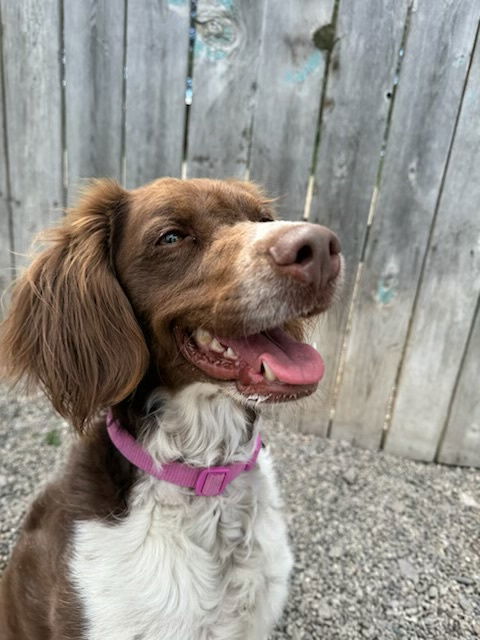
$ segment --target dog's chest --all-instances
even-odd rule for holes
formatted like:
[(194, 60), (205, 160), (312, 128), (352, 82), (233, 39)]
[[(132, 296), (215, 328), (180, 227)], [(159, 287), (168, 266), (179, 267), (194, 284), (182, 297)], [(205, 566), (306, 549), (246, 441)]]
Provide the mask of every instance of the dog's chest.
[(226, 495), (219, 498), (204, 498), (187, 503), (169, 500), (169, 486), (159, 497), (158, 488), (151, 479), (145, 479), (137, 489), (129, 515), (116, 525), (94, 522), (79, 522), (75, 534), (71, 572), (86, 615), (87, 640), (170, 640), (184, 638), (206, 640), (264, 639), (280, 613), (286, 596), (286, 584), (291, 564), (284, 523), (279, 510), (279, 501), (268, 457), (263, 453), (257, 471), (237, 479)]

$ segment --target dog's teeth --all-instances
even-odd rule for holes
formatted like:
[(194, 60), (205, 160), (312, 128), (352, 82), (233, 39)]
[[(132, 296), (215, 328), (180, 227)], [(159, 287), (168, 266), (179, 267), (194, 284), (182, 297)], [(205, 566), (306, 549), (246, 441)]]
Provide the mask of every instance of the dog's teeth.
[(236, 360), (238, 357), (236, 353), (229, 347), (228, 347), (224, 354), (223, 353), (224, 357), (232, 360)]
[(266, 362), (262, 361), (263, 373), (264, 377), (269, 381), (274, 381), (278, 379), (270, 367)]
[(212, 334), (208, 330), (201, 328), (197, 328), (194, 334), (195, 340), (199, 346), (209, 347), (212, 340)]
[(210, 350), (211, 350), (217, 353), (223, 353), (224, 351), (224, 347), (218, 342), (216, 338), (213, 338), (209, 346)]

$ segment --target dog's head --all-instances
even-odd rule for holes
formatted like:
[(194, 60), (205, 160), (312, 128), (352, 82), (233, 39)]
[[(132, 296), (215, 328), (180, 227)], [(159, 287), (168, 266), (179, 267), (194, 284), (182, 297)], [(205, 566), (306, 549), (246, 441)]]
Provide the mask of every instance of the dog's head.
[(228, 392), (246, 400), (282, 401), (307, 395), (315, 389), (323, 373), (323, 363), (318, 353), (301, 342), (303, 319), (327, 310), (333, 300), (342, 269), (339, 243), (332, 231), (316, 225), (275, 221), (270, 201), (252, 182), (162, 179), (130, 192), (107, 179), (94, 183), (60, 226), (48, 232), (49, 244), (15, 285), (11, 309), (4, 323), (1, 349), (6, 374), (15, 380), (23, 378), (42, 385), (56, 409), (80, 429), (101, 408), (118, 403), (133, 393), (149, 370), (159, 384), (174, 390), (195, 381), (214, 380)]

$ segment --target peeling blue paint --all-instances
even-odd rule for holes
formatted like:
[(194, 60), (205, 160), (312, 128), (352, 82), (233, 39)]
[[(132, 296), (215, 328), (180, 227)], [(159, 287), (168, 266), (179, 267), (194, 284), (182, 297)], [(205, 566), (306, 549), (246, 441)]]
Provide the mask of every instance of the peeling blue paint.
[(390, 289), (381, 285), (380, 285), (378, 290), (377, 293), (377, 300), (382, 304), (387, 304), (391, 302), (394, 296), (394, 292)]
[(187, 5), (187, 0), (168, 0), (168, 4), (173, 6), (176, 7), (182, 7)]
[(213, 61), (217, 60), (221, 60), (226, 58), (227, 54), (225, 51), (206, 45), (200, 38), (197, 33), (197, 38), (195, 42), (195, 55), (200, 56), (204, 56), (208, 59)]
[(395, 295), (395, 291), (392, 285), (390, 285), (385, 281), (381, 281), (378, 288), (376, 295), (377, 301), (381, 304), (386, 305), (390, 303), (394, 299)]
[(234, 1), (232, 0), (219, 0), (219, 4), (223, 6), (225, 9), (230, 10), (233, 8)]
[(468, 59), (466, 54), (462, 53), (455, 57), (453, 61), (453, 67), (458, 68), (463, 67)]
[(309, 76), (317, 70), (321, 63), (322, 59), (322, 55), (320, 51), (315, 51), (309, 56), (303, 65), (299, 70), (295, 71), (290, 70), (286, 72), (285, 77), (286, 82), (293, 84), (300, 84), (304, 82)]

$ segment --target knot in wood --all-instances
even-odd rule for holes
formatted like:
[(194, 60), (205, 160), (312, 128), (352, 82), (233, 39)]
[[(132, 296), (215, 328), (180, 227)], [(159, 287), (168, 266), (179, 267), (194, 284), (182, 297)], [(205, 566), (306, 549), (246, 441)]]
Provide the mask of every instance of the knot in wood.
[(224, 14), (205, 14), (198, 17), (196, 21), (197, 27), (197, 52), (206, 53), (207, 57), (213, 59), (219, 59), (228, 55), (238, 46), (238, 27), (233, 18)]
[(314, 44), (319, 50), (331, 52), (335, 43), (335, 26), (332, 24), (326, 24), (314, 31), (312, 38)]

